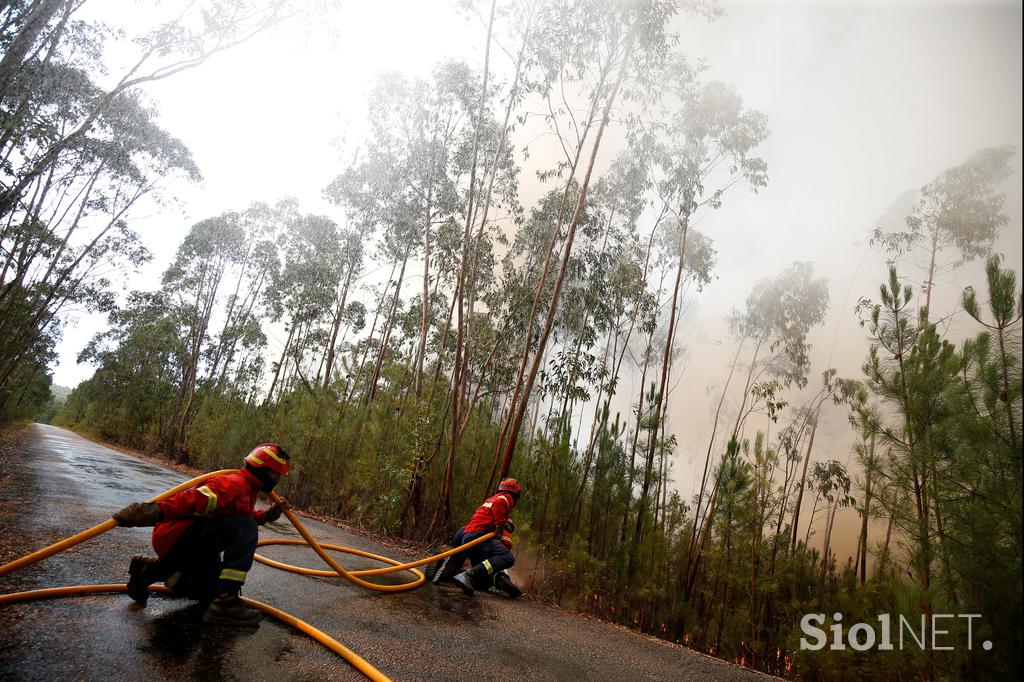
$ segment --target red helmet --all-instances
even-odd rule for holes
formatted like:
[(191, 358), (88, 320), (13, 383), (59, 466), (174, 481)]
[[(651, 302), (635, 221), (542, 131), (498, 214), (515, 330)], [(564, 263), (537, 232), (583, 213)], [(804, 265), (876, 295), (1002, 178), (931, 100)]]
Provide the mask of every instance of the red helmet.
[(262, 444), (253, 449), (244, 460), (245, 464), (258, 468), (265, 468), (283, 475), (287, 475), (290, 467), (290, 456), (281, 446), (271, 443)]
[(521, 486), (517, 480), (510, 478), (506, 478), (501, 481), (498, 486), (498, 491), (503, 492), (508, 492), (517, 495), (521, 493)]

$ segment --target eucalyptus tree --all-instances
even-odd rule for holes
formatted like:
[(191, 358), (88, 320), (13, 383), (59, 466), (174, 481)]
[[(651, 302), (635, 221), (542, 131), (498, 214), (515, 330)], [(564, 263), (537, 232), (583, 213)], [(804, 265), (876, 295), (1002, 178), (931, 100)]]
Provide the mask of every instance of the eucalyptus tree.
[[(435, 222), (446, 220), (453, 207), (457, 177), (451, 157), (460, 118), (457, 95), (463, 72), (461, 65), (449, 63), (436, 68), (433, 81), (409, 80), (397, 73), (382, 74), (375, 84), (368, 103), (371, 136), (355, 161), (323, 190), (328, 199), (344, 207), (355, 228), (331, 235), (324, 266), (332, 272), (313, 279), (329, 288), (319, 306), (332, 316), (325, 343), (323, 387), (328, 388), (333, 375), (338, 333), (344, 321), (353, 317), (347, 302), (356, 273), (363, 265), (365, 243), (379, 230), (378, 258), (393, 266), (387, 280), (381, 288), (368, 337), (353, 349), (360, 359), (348, 369), (345, 396), (337, 407), (332, 448), (330, 484), (333, 490), (340, 463), (351, 461), (361, 445), (387, 358), (395, 345), (392, 337), (403, 318), (402, 294), (408, 264), (415, 255), (418, 242), (423, 244), (425, 294), (421, 303), (421, 342), (425, 345), (430, 316), (430, 251)], [(338, 446), (343, 420), (358, 393), (359, 411), (340, 457)], [(418, 358), (414, 363), (420, 374), (422, 365)], [(370, 352), (377, 349), (371, 366)]]
[[(756, 412), (765, 411), (773, 417), (784, 404), (779, 394), (790, 387), (805, 388), (810, 364), (810, 347), (806, 338), (813, 328), (823, 323), (828, 302), (828, 291), (826, 278), (814, 277), (813, 266), (807, 262), (795, 262), (773, 280), (759, 282), (747, 299), (745, 309), (732, 314), (729, 321), (731, 332), (740, 348), (750, 344), (746, 375), (739, 408), (730, 435), (730, 440), (737, 439), (747, 419)], [(812, 402), (818, 406), (832, 394), (834, 372), (826, 372), (823, 376), (823, 386)], [(803, 410), (804, 420), (811, 419), (811, 412)]]
[(822, 559), (824, 563), (823, 572), (829, 561), (829, 540), (837, 506), (851, 507), (856, 503), (850, 495), (851, 480), (845, 466), (837, 460), (830, 460), (825, 462), (815, 461), (806, 489), (814, 492), (811, 513), (807, 523), (807, 530), (804, 541), (804, 548), (808, 547), (820, 501), (825, 500), (824, 510), (826, 514), (825, 533), (823, 543)]
[(376, 384), (396, 319), (408, 261), (419, 251), (423, 259), (420, 333), (414, 365), (416, 393), (420, 395), (431, 316), (431, 247), (438, 226), (460, 216), (460, 184), (467, 171), (463, 148), (467, 141), (472, 103), (478, 90), (467, 66), (456, 62), (446, 62), (436, 68), (430, 81), (408, 79), (396, 73), (383, 74), (374, 86), (367, 106), (371, 131), (360, 160), (335, 179), (324, 192), (331, 200), (349, 209), (364, 231), (381, 230), (383, 235), (380, 251), (386, 259), (399, 265), (396, 286), (387, 305), (388, 313), (382, 331), (380, 348), (368, 392), (371, 397), (376, 391)]
[(281, 269), (274, 273), (266, 294), (273, 320), (287, 319), (288, 335), (266, 399), (272, 400), (279, 383), (284, 384), (282, 391), (287, 387), (288, 370), (308, 384), (304, 370), (309, 354), (325, 349), (329, 341), (328, 331), (322, 326), (333, 317), (338, 283), (342, 278), (346, 265), (341, 256), (341, 244), (338, 227), (331, 219), (322, 216), (295, 214), (284, 233), (282, 248), (284, 258)]
[(182, 334), (182, 325), (187, 321), (188, 310), (174, 303), (166, 292), (135, 292), (129, 294), (123, 304), (110, 311), (106, 330), (95, 335), (78, 355), (78, 361), (96, 365), (94, 375), (74, 389), (67, 404), (79, 404), (72, 412), (62, 415), (66, 422), (133, 447), (155, 449), (173, 441), (176, 424), (176, 410), (180, 387), (184, 382), (189, 350), (187, 337)]
[(335, 360), (339, 342), (338, 335), (344, 322), (348, 326), (357, 321), (359, 308), (352, 308), (353, 305), (363, 306), (358, 301), (348, 301), (356, 277), (363, 268), (365, 251), (361, 235), (355, 229), (343, 228), (340, 233), (340, 244), (339, 255), (342, 265), (341, 269), (342, 275), (336, 290), (330, 337), (324, 362), (323, 384), (326, 389), (334, 378)]
[[(37, 43), (55, 43), (66, 28), (67, 21), (76, 4), (71, 0), (38, 0), (34, 2), (5, 2), (0, 12), (4, 20), (0, 41), (4, 53), (0, 63), (0, 105), (4, 101), (10, 87), (32, 51), (38, 48)], [(56, 25), (50, 24), (56, 18)]]
[[(257, 308), (270, 273), (277, 269), (277, 252), (272, 237), (283, 226), (273, 220), (294, 205), (284, 201), (275, 209), (257, 203), (244, 213), (228, 213), (193, 224), (163, 276), (161, 291), (150, 293), (134, 292), (123, 308), (115, 307), (110, 314), (110, 332), (97, 336), (79, 359), (100, 365), (92, 389), (102, 384), (107, 387), (101, 390), (88, 389), (94, 410), (109, 414), (117, 413), (116, 402), (126, 401), (140, 404), (137, 412), (155, 424), (155, 444), (138, 435), (119, 434), (147, 447), (163, 446), (180, 458), (186, 457), (188, 432), (202, 404), (211, 397), (220, 397), (222, 387), (231, 377), (247, 394), (259, 377), (265, 340)], [(146, 399), (126, 391), (133, 372), (153, 383)], [(236, 366), (232, 359), (240, 348), (246, 355)], [(217, 319), (224, 318), (218, 334), (213, 331)]]
[[(592, 214), (582, 218), (574, 256), (570, 260), (566, 276), (566, 283), (555, 324), (554, 341), (550, 347), (544, 378), (537, 390), (538, 399), (548, 399), (550, 408), (547, 424), (553, 443), (565, 443), (567, 447), (553, 447), (550, 453), (553, 458), (565, 458), (556, 475), (546, 477), (545, 499), (552, 498), (556, 503), (552, 517), (556, 518), (554, 544), (572, 515), (572, 510), (563, 508), (565, 499), (571, 499), (574, 507), (578, 497), (569, 498), (562, 490), (564, 486), (572, 486), (571, 478), (575, 475), (575, 445), (570, 435), (574, 431), (571, 419), (576, 405), (589, 403), (594, 389), (600, 381), (601, 360), (593, 350), (610, 323), (611, 315), (603, 289), (606, 273), (613, 259), (609, 251), (609, 235), (612, 231), (612, 222)], [(542, 538), (544, 525), (540, 525)]]
[(0, 64), (0, 241), (4, 252), (0, 273), (0, 307), (3, 311), (5, 346), (0, 352), (0, 402), (12, 377), (26, 375), (17, 368), (31, 355), (47, 354), (61, 323), (61, 313), (77, 306), (106, 310), (114, 299), (107, 289), (108, 275), (121, 262), (138, 263), (147, 258), (131, 226), (129, 210), (167, 176), (179, 173), (196, 180), (199, 174), (185, 146), (154, 124), (155, 112), (141, 97), (140, 86), (201, 65), (210, 56), (248, 39), (293, 14), (295, 9), (281, 3), (219, 1), (189, 9), (134, 38), (138, 53), (132, 65), (109, 86), (98, 83), (95, 76), (106, 73), (109, 42), (123, 37), (111, 28), (78, 20), (74, 15), (83, 2), (40, 0), (5, 4), (0, 9), (0, 44), (4, 49)]
[[(979, 149), (961, 164), (950, 168), (920, 189), (912, 214), (905, 218), (906, 230), (887, 233), (876, 227), (871, 242), (883, 245), (894, 259), (922, 255), (927, 259), (921, 289), (925, 295), (924, 308), (925, 321), (930, 318), (932, 297), (937, 276), (978, 258), (990, 255), (998, 232), (1010, 221), (1004, 210), (1004, 196), (998, 186), (1011, 176), (1010, 162), (1016, 151), (1011, 145)], [(944, 258), (944, 252), (953, 251), (953, 259)]]
[[(741, 345), (752, 345), (747, 365), (748, 369), (742, 393), (741, 402), (731, 433), (731, 438), (737, 438), (746, 420), (753, 411), (764, 407), (771, 397), (762, 381), (775, 382), (776, 392), (793, 386), (805, 388), (810, 364), (810, 346), (807, 341), (807, 336), (813, 328), (823, 323), (829, 299), (827, 281), (824, 277), (815, 277), (812, 263), (796, 261), (774, 279), (759, 282), (747, 299), (745, 309), (732, 315), (729, 321), (731, 331)], [(756, 392), (759, 383), (763, 388)]]
[[(461, 269), (453, 304), (457, 304), (461, 290), (465, 289), (465, 328), (460, 375), (469, 371), (474, 364), (468, 360), (475, 351), (473, 329), (477, 299), (485, 295), (492, 283), (494, 263), (493, 242), (505, 242), (506, 238), (496, 219), (489, 220), (492, 209), (521, 224), (524, 212), (518, 200), (517, 169), (509, 139), (523, 119), (513, 120), (512, 116), (536, 85), (529, 78), (537, 50), (534, 44), (542, 14), (542, 2), (511, 2), (501, 7), (493, 0), (490, 4), (481, 95), (489, 95), (487, 83), (494, 79), (495, 99), (504, 99), (505, 106), (502, 121), (492, 127), (484, 113), (487, 102), (482, 96), (479, 101), (474, 136), (474, 169), (480, 154), (490, 158), (489, 171), (482, 178), (479, 197), (474, 183), (470, 184), (466, 199), (468, 209), (466, 227), (471, 229), (476, 223), (476, 236), (470, 241), (463, 237), (463, 247), (470, 264), (463, 273)], [(513, 75), (507, 84), (502, 84), (491, 74), (490, 53), (492, 42), (499, 48), (505, 40), (518, 46), (514, 59)], [(469, 382), (460, 376), (457, 383), (461, 394), (465, 394)], [(463, 407), (465, 423), (473, 406), (472, 399)], [(496, 12), (504, 16), (498, 27), (494, 26)], [(456, 356), (460, 345), (456, 337)]]
[(74, 157), (67, 157), (67, 164), (38, 179), (29, 200), (0, 227), (0, 239), (4, 252), (0, 275), (0, 308), (4, 341), (0, 353), (0, 391), (21, 361), (27, 357), (27, 349), (49, 325), (59, 325), (61, 312), (76, 307), (103, 309), (112, 301), (107, 286), (114, 268), (121, 263), (136, 265), (145, 261), (149, 256), (128, 220), (132, 208), (144, 197), (153, 194), (168, 175), (182, 174), (195, 180), (199, 174), (185, 146), (152, 123), (154, 114), (135, 99), (125, 96), (95, 130), (98, 136), (85, 139)]
[[(451, 410), (451, 430), (443, 477), (430, 529), (450, 522), (455, 462), (461, 436), (468, 422), (487, 368), (497, 349), (497, 343), (486, 356), (474, 392), (468, 394), (470, 357), (481, 352), (471, 346), (474, 309), (479, 293), (481, 265), (485, 274), (484, 285), (494, 259), (489, 242), (496, 228), (487, 224), (497, 182), (499, 206), (516, 219), (521, 213), (517, 196), (516, 168), (508, 141), (512, 112), (521, 99), (524, 88), (522, 83), (537, 3), (509, 3), (499, 11), (504, 15), (511, 15), (512, 36), (520, 46), (511, 83), (508, 87), (504, 118), (499, 125), (495, 120), (490, 106), (502, 88), (492, 84), (491, 55), (499, 6), (498, 0), (490, 0), (487, 11), (482, 78), (469, 108), (472, 127), (458, 156), (467, 173), (467, 184), (460, 196), (461, 215), (449, 225), (462, 225), (462, 235), (457, 260), (452, 269), (454, 283), (450, 308), (441, 335), (435, 372), (435, 384), (441, 372), (448, 338), (454, 322), (454, 351), (448, 404)], [(416, 393), (419, 398), (423, 371), (421, 350), (416, 378)], [(420, 347), (425, 348), (427, 320), (425, 308)], [(420, 467), (417, 460), (410, 492), (416, 489)], [(474, 2), (463, 2), (462, 9), (475, 10)], [(492, 161), (480, 169), (481, 158)], [(478, 176), (478, 171), (489, 167), (488, 174)], [(426, 283), (422, 299), (427, 299)]]
[[(748, 298), (744, 312), (732, 314), (730, 326), (740, 348), (752, 342), (739, 410), (731, 431), (727, 449), (738, 444), (744, 420), (757, 410), (764, 410), (773, 421), (785, 403), (779, 394), (789, 386), (805, 387), (810, 363), (807, 336), (812, 328), (823, 323), (828, 299), (827, 283), (823, 278), (815, 278), (810, 263), (795, 262), (774, 279), (759, 282)], [(704, 517), (700, 514), (707, 488), (713, 440), (707, 450), (703, 476), (696, 503), (695, 518), (687, 560), (688, 592), (696, 578), (700, 566), (701, 556), (717, 510), (717, 488), (712, 485)], [(803, 431), (802, 426), (796, 430), (797, 440)]]
[[(133, 62), (109, 89), (93, 85), (84, 64), (79, 63), (81, 46), (93, 62), (87, 66), (102, 68), (103, 29), (69, 22), (69, 17), (82, 3), (64, 2), (55, 7), (52, 2), (32, 3), (42, 11), (42, 17), (31, 11), (21, 14), (21, 29), (4, 56), (0, 95), (4, 110), (15, 115), (6, 123), (23, 129), (35, 127), (36, 111), (27, 101), (35, 96), (39, 68), (72, 69), (78, 81), (89, 85), (75, 92), (74, 107), (67, 110), (65, 123), (19, 146), (17, 157), (7, 156), (18, 164), (5, 167), (3, 188), (0, 192), (0, 217), (6, 218), (19, 204), (36, 179), (63, 164), (65, 155), (74, 152), (118, 103), (140, 86), (164, 79), (201, 65), (212, 56), (250, 39), (296, 13), (297, 9), (286, 2), (216, 0), (202, 7), (190, 8), (133, 38), (138, 51)], [(38, 48), (15, 49), (19, 39)]]
[(162, 276), (162, 285), (172, 305), (180, 310), (180, 335), (184, 340), (185, 351), (182, 358), (181, 379), (175, 400), (174, 421), (167, 445), (183, 462), (186, 455), (187, 432), (195, 413), (195, 396), (205, 349), (210, 340), (209, 327), (220, 298), (222, 285), (231, 265), (240, 262), (246, 255), (246, 234), (238, 213), (227, 213), (194, 224), (179, 247), (174, 259)]
[[(631, 251), (629, 228), (629, 212), (617, 215), (614, 199), (609, 203), (602, 200), (604, 185), (598, 180), (589, 206), (580, 219), (573, 252), (567, 264), (561, 303), (554, 319), (553, 332), (558, 341), (551, 346), (551, 357), (546, 366), (548, 381), (541, 388), (542, 392), (561, 402), (556, 428), (570, 428), (569, 420), (575, 405), (589, 402), (600, 381), (601, 365), (607, 363), (607, 354), (610, 350), (611, 329), (618, 312), (612, 305), (616, 300), (608, 295), (609, 276), (619, 259), (618, 254)], [(600, 359), (594, 352), (601, 337), (606, 337), (606, 350)]]
[[(579, 518), (574, 511), (581, 505), (593, 462), (600, 428), (608, 428), (608, 412), (611, 399), (615, 395), (622, 364), (639, 315), (649, 313), (655, 302), (646, 287), (646, 271), (651, 249), (644, 255), (637, 230), (640, 217), (647, 204), (644, 194), (648, 187), (646, 169), (634, 153), (625, 153), (617, 158), (608, 174), (596, 181), (593, 194), (594, 212), (597, 216), (597, 229), (603, 229), (599, 251), (594, 244), (583, 253), (589, 264), (577, 287), (588, 301), (591, 319), (588, 323), (596, 337), (605, 336), (604, 349), (592, 373), (596, 394), (587, 400), (593, 405), (594, 412), (581, 469), (580, 480), (569, 512), (560, 524), (563, 533)], [(628, 316), (629, 324), (623, 331)]]
[(55, 347), (60, 338), (61, 329), (55, 322), (45, 327), (34, 330), (28, 339), (21, 341), (22, 356), (7, 375), (5, 387), (0, 390), (0, 424), (33, 414), (51, 400), (52, 365), (57, 359)]
[[(454, 356), (449, 403), (451, 407), (451, 433), (444, 473), (430, 526), (430, 532), (442, 525), (447, 532), (451, 523), (455, 460), (460, 438), (460, 410), (462, 406), (464, 389), (464, 363), (463, 350), (465, 329), (463, 303), (469, 266), (474, 210), (474, 202), (477, 198), (477, 169), (490, 74), (490, 55), (497, 0), (492, 0), (487, 25), (481, 86), (477, 99), (471, 150), (469, 160), (469, 185), (465, 203), (463, 236), (460, 262), (452, 304), (456, 327)], [(419, 384), (417, 379), (417, 394), (419, 394)], [(441, 362), (439, 354), (438, 367)]]
[(288, 225), (293, 223), (297, 214), (297, 202), (293, 199), (285, 199), (272, 206), (258, 201), (239, 214), (239, 221), (244, 234), (243, 256), (231, 263), (228, 274), (234, 276), (235, 284), (226, 301), (221, 331), (212, 339), (207, 351), (208, 361), (206, 376), (202, 383), (205, 389), (218, 390), (226, 384), (240, 346), (245, 350), (249, 361), (243, 358), (237, 369), (244, 374), (255, 352), (261, 356), (266, 343), (266, 335), (262, 332), (263, 312), (261, 308), (268, 288), (279, 272), (280, 262), (278, 246)]
[[(668, 22), (678, 9), (675, 4), (655, 1), (626, 4), (594, 0), (582, 6), (551, 6), (557, 20), (545, 22), (540, 62), (544, 72), (543, 89), (549, 108), (552, 130), (563, 144), (565, 159), (550, 175), (557, 176), (566, 170), (565, 189), (557, 220), (552, 225), (550, 241), (531, 309), (516, 387), (499, 442), (501, 464), (493, 469), (490, 478), (505, 476), (509, 471), (519, 435), (527, 411), (531, 391), (541, 365), (552, 329), (576, 231), (583, 216), (595, 164), (613, 107), (622, 96), (641, 108), (655, 96), (647, 78), (649, 73), (661, 71), (676, 37), (668, 29)], [(542, 293), (559, 240), (561, 244), (561, 262), (554, 280), (550, 303), (534, 349), (531, 344)], [(555, 112), (552, 106), (553, 96), (566, 92), (567, 87), (585, 103), (585, 115), (578, 121), (568, 100)], [(718, 11), (702, 3), (685, 5), (685, 9), (711, 17)], [(591, 152), (584, 167), (580, 167), (582, 151), (588, 142)], [(569, 196), (575, 196), (575, 206), (569, 215)], [(559, 239), (564, 225), (565, 236)]]
[[(671, 109), (644, 133), (653, 148), (654, 186), (659, 201), (666, 211), (668, 232), (674, 237), (676, 270), (670, 293), (671, 301), (661, 365), (661, 373), (654, 409), (655, 418), (660, 421), (666, 410), (670, 367), (682, 290), (688, 257), (688, 238), (694, 239), (690, 247), (698, 254), (710, 255), (708, 241), (692, 231), (692, 223), (703, 209), (719, 209), (726, 191), (738, 184), (744, 184), (755, 192), (767, 184), (767, 168), (765, 162), (751, 152), (768, 137), (767, 120), (761, 113), (744, 109), (741, 99), (732, 88), (717, 82), (702, 85), (696, 82), (696, 75), (685, 61), (677, 60), (666, 73), (663, 80), (670, 87), (667, 105), (678, 102), (678, 109)], [(652, 433), (648, 444), (634, 539), (635, 544), (641, 540), (656, 442)], [(699, 289), (709, 280), (709, 275), (698, 270), (693, 279)]]
[[(639, 550), (649, 517), (658, 515), (657, 495), (654, 499), (654, 510), (650, 510), (652, 485), (664, 486), (664, 482), (656, 473), (655, 462), (657, 455), (664, 467), (671, 455), (672, 445), (666, 437), (669, 382), (673, 364), (679, 359), (675, 339), (680, 323), (684, 300), (698, 294), (711, 280), (716, 254), (711, 239), (695, 229), (686, 228), (687, 234), (681, 236), (679, 222), (662, 220), (655, 224), (653, 239), (654, 251), (652, 258), (655, 269), (660, 272), (657, 285), (649, 290), (655, 304), (640, 327), (646, 334), (640, 380), (645, 381), (650, 373), (660, 369), (658, 382), (651, 380), (646, 388), (642, 385), (633, 409), (638, 414), (631, 447), (630, 484), (639, 479), (640, 487), (632, 538), (631, 557)], [(668, 320), (659, 319), (658, 312), (668, 306), (669, 312)], [(640, 432), (647, 432), (646, 442), (641, 446), (639, 439)], [(637, 466), (637, 453), (642, 458)], [(638, 466), (638, 474), (631, 473)], [(623, 539), (627, 535), (624, 524)], [(665, 287), (667, 280), (673, 283)]]

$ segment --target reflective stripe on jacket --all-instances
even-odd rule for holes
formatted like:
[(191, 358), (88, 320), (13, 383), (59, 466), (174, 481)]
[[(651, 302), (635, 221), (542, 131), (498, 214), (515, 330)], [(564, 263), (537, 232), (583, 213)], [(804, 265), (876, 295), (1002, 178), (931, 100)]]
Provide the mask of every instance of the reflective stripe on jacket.
[(490, 532), (495, 530), (497, 525), (507, 523), (509, 519), (510, 510), (515, 504), (513, 497), (509, 493), (501, 492), (491, 497), (486, 499), (476, 511), (465, 528), (465, 533), (478, 532)]
[(210, 478), (200, 486), (183, 491), (159, 503), (163, 520), (153, 528), (152, 543), (158, 555), (163, 558), (170, 551), (181, 536), (197, 517), (208, 516), (251, 516), (261, 525), (263, 521), (264, 510), (254, 511), (257, 494), (263, 487), (258, 479), (246, 469)]

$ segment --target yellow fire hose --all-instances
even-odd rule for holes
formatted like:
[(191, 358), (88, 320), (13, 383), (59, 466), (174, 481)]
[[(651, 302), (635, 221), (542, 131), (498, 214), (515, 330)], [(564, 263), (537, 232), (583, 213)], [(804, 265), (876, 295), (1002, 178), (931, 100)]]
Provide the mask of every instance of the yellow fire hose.
[[(390, 558), (338, 545), (323, 545), (317, 542), (293, 512), (286, 507), (283, 512), (305, 540), (274, 539), (260, 540), (256, 546), (275, 545), (309, 545), (332, 570), (309, 569), (280, 562), (256, 554), (254, 559), (272, 567), (306, 575), (333, 577), (340, 576), (359, 586), (376, 591), (393, 592), (417, 588), (425, 582), (425, 576), (416, 567), (445, 558), (494, 537), (495, 533), (489, 533), (461, 546), (425, 559), (403, 564)], [(390, 679), (360, 656), (327, 634), (304, 621), (276, 608), (252, 599), (242, 598), (245, 603), (309, 636), (336, 653), (371, 680), (382, 682)], [(0, 577), (63, 551), (116, 527), (118, 522), (111, 519), (105, 522), (0, 567)], [(127, 584), (102, 584), (51, 588), (0, 595), (0, 605), (23, 601), (65, 596), (126, 591)], [(355, 571), (348, 571), (334, 560), (325, 550), (339, 551), (372, 559), (392, 565), (384, 568)], [(363, 580), (361, 576), (376, 576), (405, 570), (414, 574), (416, 580), (394, 585), (380, 585)], [(193, 487), (214, 476), (230, 473), (236, 470), (220, 470), (191, 479), (149, 500), (156, 502)], [(169, 588), (154, 585), (149, 588), (151, 592), (170, 593)], [(275, 492), (268, 495), (276, 503), (284, 502)]]

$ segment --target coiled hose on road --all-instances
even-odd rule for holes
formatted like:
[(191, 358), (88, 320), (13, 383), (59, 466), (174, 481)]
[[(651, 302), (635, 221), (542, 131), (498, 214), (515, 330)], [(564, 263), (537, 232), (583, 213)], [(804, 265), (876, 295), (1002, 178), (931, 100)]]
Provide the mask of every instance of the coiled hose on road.
[[(342, 546), (318, 543), (293, 512), (285, 507), (284, 514), (305, 540), (273, 539), (260, 540), (256, 546), (275, 545), (309, 545), (331, 569), (330, 571), (304, 568), (276, 561), (256, 554), (254, 559), (271, 567), (306, 575), (321, 576), (339, 576), (359, 586), (376, 591), (393, 592), (414, 589), (425, 583), (425, 575), (415, 568), (447, 557), (494, 537), (494, 533), (489, 533), (464, 545), (424, 559), (404, 564), (390, 558)], [(382, 682), (390, 679), (363, 658), (327, 634), (310, 624), (283, 611), (261, 602), (242, 597), (245, 603), (313, 638), (342, 657), (369, 679)], [(117, 522), (111, 519), (105, 522), (0, 567), (0, 577), (68, 549), (118, 526)], [(127, 584), (103, 584), (51, 588), (0, 595), (0, 605), (10, 603), (55, 597), (126, 591)], [(354, 571), (348, 571), (334, 560), (325, 550), (337, 551), (369, 558), (392, 565), (384, 568)], [(413, 581), (394, 585), (381, 585), (363, 580), (362, 576), (375, 576), (407, 570), (416, 576)], [(156, 502), (193, 487), (212, 477), (236, 470), (221, 470), (193, 478), (149, 500)], [(150, 592), (169, 593), (167, 587), (151, 586)], [(276, 503), (284, 502), (275, 492), (268, 495)]]

